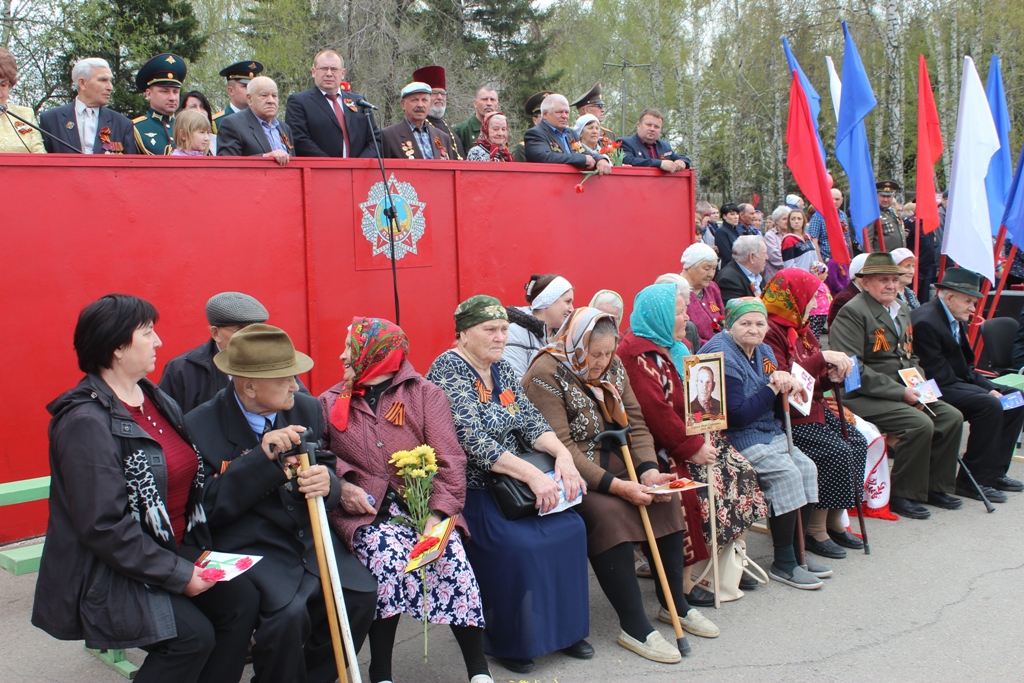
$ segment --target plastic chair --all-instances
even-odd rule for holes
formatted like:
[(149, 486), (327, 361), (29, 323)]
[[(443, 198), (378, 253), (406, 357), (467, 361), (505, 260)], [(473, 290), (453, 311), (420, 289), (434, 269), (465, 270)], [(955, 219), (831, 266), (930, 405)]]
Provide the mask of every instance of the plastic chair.
[(988, 354), (992, 370), (999, 376), (1016, 373), (1017, 369), (1012, 366), (1012, 349), (1019, 327), (1018, 322), (1012, 318), (998, 317), (984, 321), (980, 328), (985, 350)]

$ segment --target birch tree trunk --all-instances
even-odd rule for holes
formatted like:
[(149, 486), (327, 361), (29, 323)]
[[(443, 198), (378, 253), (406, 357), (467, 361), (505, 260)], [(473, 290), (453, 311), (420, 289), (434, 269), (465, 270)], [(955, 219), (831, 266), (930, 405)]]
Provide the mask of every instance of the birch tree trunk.
[(899, 9), (899, 0), (887, 0), (885, 19), (885, 50), (887, 58), (887, 130), (890, 168), (890, 177), (902, 186), (904, 177), (903, 161), (904, 131), (903, 107), (905, 87), (903, 34), (901, 17)]

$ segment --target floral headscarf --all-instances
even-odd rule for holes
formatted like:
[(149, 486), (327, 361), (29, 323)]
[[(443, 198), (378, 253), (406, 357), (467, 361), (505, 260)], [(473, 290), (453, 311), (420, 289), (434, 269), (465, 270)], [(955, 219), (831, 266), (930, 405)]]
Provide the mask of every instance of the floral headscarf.
[(677, 288), (676, 284), (657, 284), (646, 287), (637, 294), (634, 303), (634, 309), (630, 317), (630, 324), (633, 334), (651, 341), (667, 350), (678, 372), (683, 375), (683, 358), (690, 354), (685, 344), (674, 338)]
[(726, 329), (730, 329), (737, 320), (744, 315), (751, 312), (758, 312), (767, 317), (767, 311), (765, 306), (760, 299), (753, 297), (739, 297), (730, 300), (726, 305), (725, 312), (725, 325)]
[(808, 321), (803, 315), (811, 301), (815, 300), (821, 281), (817, 276), (798, 268), (786, 268), (775, 274), (764, 288), (762, 300), (767, 311), (769, 319), (787, 328), (787, 337), (791, 351), (795, 351), (797, 339), (809, 330)]
[(346, 382), (332, 409), (330, 419), (332, 424), (340, 431), (347, 429), (350, 405), (352, 396), (365, 394), (365, 382), (375, 377), (388, 373), (396, 372), (407, 355), (409, 348), (407, 336), (400, 327), (384, 319), (360, 317), (355, 317), (349, 330), (349, 335), (351, 342), (351, 364), (354, 374), (353, 378)]
[(502, 145), (498, 145), (490, 141), (488, 134), (488, 129), (491, 119), (496, 116), (501, 116), (507, 118), (503, 112), (498, 111), (487, 114), (481, 124), (480, 133), (475, 143), (481, 146), (490, 153), (490, 160), (497, 162), (510, 162), (514, 160), (508, 148), (507, 143)]
[(588, 352), (591, 336), (596, 323), (605, 317), (614, 323), (614, 317), (598, 309), (589, 307), (582, 307), (574, 310), (570, 316), (562, 326), (553, 341), (541, 350), (552, 356), (590, 387), (593, 394), (600, 406), (605, 419), (624, 427), (628, 424), (623, 401), (615, 385), (603, 377), (596, 380), (589, 380)]

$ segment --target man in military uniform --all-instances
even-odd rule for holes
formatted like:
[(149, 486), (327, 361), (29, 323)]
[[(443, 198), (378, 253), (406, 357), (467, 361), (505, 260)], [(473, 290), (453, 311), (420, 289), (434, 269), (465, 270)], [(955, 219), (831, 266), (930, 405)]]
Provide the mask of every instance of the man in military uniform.
[(150, 105), (147, 113), (134, 119), (136, 145), (139, 153), (151, 155), (169, 155), (174, 151), (173, 136), (174, 115), (178, 107), (181, 87), (187, 73), (187, 66), (184, 59), (178, 55), (165, 53), (151, 58), (138, 72), (135, 79), (138, 91), (144, 93)]
[[(880, 217), (884, 242), (882, 250), (890, 252), (894, 249), (907, 246), (903, 223), (899, 216), (892, 207), (893, 196), (902, 189), (899, 184), (891, 180), (876, 182), (880, 211)], [(868, 231), (872, 252), (879, 251), (877, 226), (868, 226)]]
[[(532, 126), (537, 126), (540, 122), (542, 118), (541, 113), (541, 104), (546, 96), (551, 95), (551, 91), (544, 91), (533, 94), (527, 101), (524, 107), (527, 115), (532, 118)], [(525, 145), (524, 141), (519, 141), (512, 150), (513, 159), (518, 162), (526, 162)]]
[(444, 67), (433, 65), (415, 70), (412, 75), (413, 82), (425, 82), (431, 87), (431, 104), (427, 119), (429, 124), (447, 133), (452, 139), (455, 158), (463, 161), (467, 150), (458, 136), (445, 119), (446, 109), (446, 73)]
[(485, 85), (477, 91), (473, 104), (475, 111), (468, 119), (454, 126), (453, 131), (461, 141), (464, 151), (472, 148), (479, 137), (483, 119), (490, 113), (499, 111), (498, 93), (493, 86)]
[(842, 307), (829, 329), (830, 348), (859, 358), (861, 387), (855, 391), (843, 392), (844, 402), (854, 413), (877, 426), (879, 430), (897, 439), (891, 481), (890, 509), (898, 515), (914, 519), (926, 519), (932, 514), (921, 502), (947, 509), (961, 508), (962, 500), (953, 496), (964, 416), (955, 408), (940, 400), (923, 405), (917, 391), (904, 383), (898, 373), (902, 369), (920, 368), (920, 362), (913, 349), (913, 329), (908, 307), (896, 297), (900, 272), (891, 254), (875, 251), (867, 256), (863, 267), (857, 274), (863, 291)]
[(219, 119), (244, 110), (249, 106), (247, 100), (247, 86), (250, 80), (261, 74), (264, 68), (262, 63), (252, 60), (237, 62), (221, 70), (218, 75), (227, 79), (227, 91), (229, 99), (229, 103), (224, 109), (213, 114), (213, 132), (216, 133)]
[(614, 136), (611, 130), (603, 126), (603, 121), (605, 116), (606, 108), (605, 104), (602, 99), (602, 86), (599, 81), (585, 94), (569, 105), (577, 108), (578, 116), (582, 116), (589, 113), (595, 116), (602, 125), (602, 136), (600, 142), (600, 147), (604, 147), (610, 144), (614, 144)]

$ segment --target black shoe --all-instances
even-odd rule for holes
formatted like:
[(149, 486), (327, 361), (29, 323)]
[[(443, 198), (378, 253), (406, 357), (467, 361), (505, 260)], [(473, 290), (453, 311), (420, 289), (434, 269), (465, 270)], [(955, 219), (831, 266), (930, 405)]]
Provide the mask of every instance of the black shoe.
[(934, 506), (949, 510), (954, 510), (959, 509), (964, 505), (962, 500), (944, 492), (930, 492), (928, 496), (927, 503)]
[[(1006, 493), (984, 485), (980, 485), (980, 487), (990, 502), (995, 503), (1006, 503), (1008, 500)], [(982, 499), (973, 485), (969, 486), (965, 486), (958, 484), (956, 488), (957, 495), (973, 499), (981, 502)]]
[(848, 531), (844, 530), (841, 532), (829, 529), (828, 533), (830, 537), (837, 545), (854, 550), (862, 550), (864, 545), (862, 540)]
[(739, 588), (744, 591), (751, 591), (756, 589), (760, 584), (757, 580), (745, 572), (741, 576), (739, 583)]
[(695, 585), (686, 596), (687, 603), (692, 607), (702, 606), (703, 607), (714, 606), (714, 597), (713, 593), (699, 586)]
[(569, 656), (579, 659), (590, 659), (594, 657), (595, 651), (593, 647), (585, 640), (580, 640), (575, 644), (567, 648), (563, 649), (563, 652)]
[(994, 488), (1001, 491), (1018, 492), (1024, 491), (1024, 482), (1019, 481), (1006, 476), (1002, 476), (997, 479)]
[(915, 501), (891, 495), (889, 505), (891, 511), (900, 516), (913, 519), (929, 519), (932, 513), (926, 508)]
[(834, 559), (844, 559), (847, 555), (846, 551), (830, 539), (819, 541), (810, 536), (805, 536), (805, 550), (823, 557)]
[(534, 660), (530, 659), (499, 658), (498, 662), (505, 668), (516, 673), (527, 673), (532, 671), (535, 667)]

